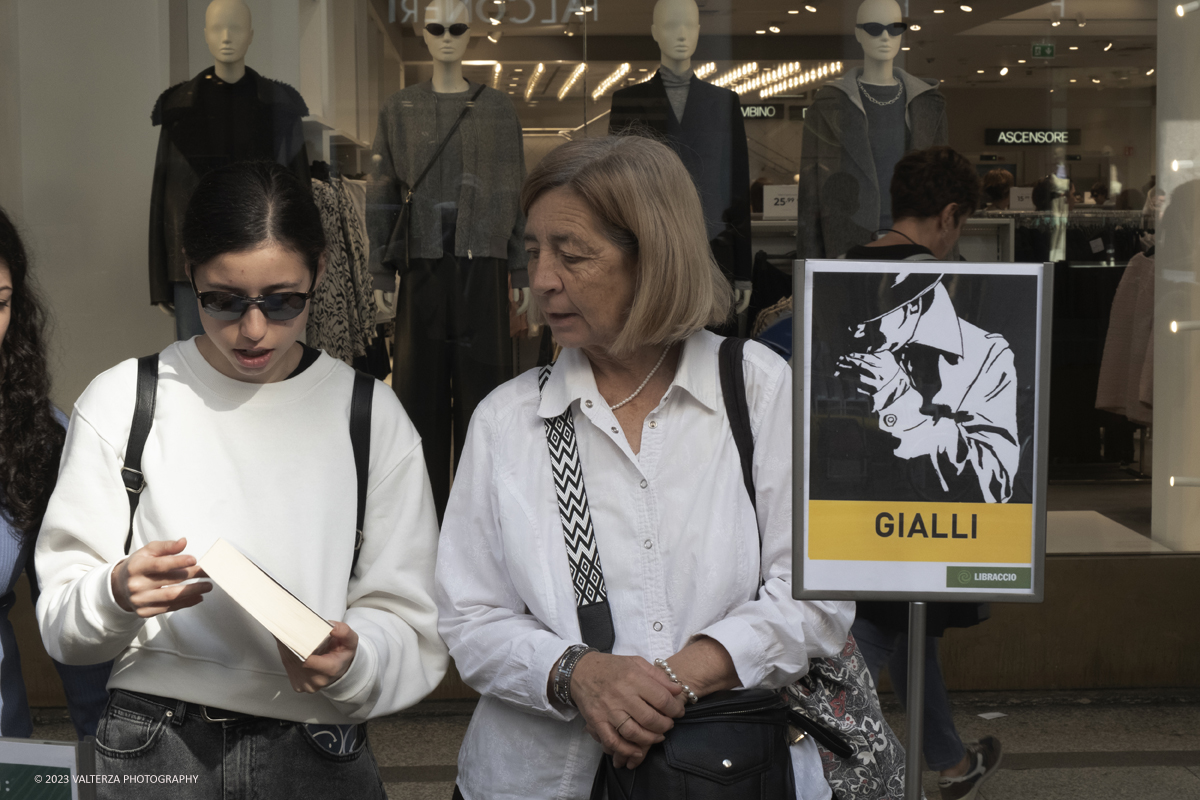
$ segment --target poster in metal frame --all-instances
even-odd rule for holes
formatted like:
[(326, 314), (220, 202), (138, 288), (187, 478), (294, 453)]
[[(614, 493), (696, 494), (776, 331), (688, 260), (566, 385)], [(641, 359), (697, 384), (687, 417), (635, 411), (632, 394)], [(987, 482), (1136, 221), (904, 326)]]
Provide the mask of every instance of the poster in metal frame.
[(798, 260), (792, 273), (798, 306), (794, 328), (793, 517), (793, 592), (796, 599), (998, 602), (1042, 602), (1044, 586), (1050, 340), (1054, 265), (917, 261)]

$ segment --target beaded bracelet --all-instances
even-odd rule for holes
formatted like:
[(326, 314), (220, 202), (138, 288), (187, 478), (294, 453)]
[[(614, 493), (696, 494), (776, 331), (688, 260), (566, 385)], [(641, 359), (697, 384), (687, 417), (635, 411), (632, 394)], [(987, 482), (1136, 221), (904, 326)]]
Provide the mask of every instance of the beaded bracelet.
[(698, 702), (699, 698), (691, 689), (688, 685), (682, 682), (676, 675), (666, 660), (667, 659), (655, 659), (654, 664), (664, 670), (672, 682), (680, 686), (686, 699), (686, 704), (694, 704)]
[(576, 644), (567, 649), (559, 661), (553, 679), (552, 688), (555, 696), (563, 705), (574, 706), (571, 694), (571, 677), (578, 662), (586, 653), (599, 651), (585, 644)]

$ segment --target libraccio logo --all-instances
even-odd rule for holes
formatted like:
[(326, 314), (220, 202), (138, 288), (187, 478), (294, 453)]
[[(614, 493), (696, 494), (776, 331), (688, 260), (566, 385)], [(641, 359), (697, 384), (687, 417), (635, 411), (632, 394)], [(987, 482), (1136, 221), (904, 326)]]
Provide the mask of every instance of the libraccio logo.
[(990, 588), (1027, 589), (1031, 588), (1031, 568), (1027, 567), (1012, 568), (990, 567), (950, 566), (947, 570), (946, 587), (951, 588)]

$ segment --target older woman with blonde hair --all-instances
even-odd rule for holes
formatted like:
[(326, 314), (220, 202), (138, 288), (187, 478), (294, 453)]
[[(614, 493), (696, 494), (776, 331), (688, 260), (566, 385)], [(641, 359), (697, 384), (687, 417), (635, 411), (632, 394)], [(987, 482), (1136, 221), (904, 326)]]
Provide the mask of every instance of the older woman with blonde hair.
[[(494, 391), (475, 412), (442, 527), (437, 572), (439, 627), (464, 680), (482, 695), (459, 755), (457, 798), (587, 798), (603, 752), (616, 770), (638, 767), (690, 704), (722, 689), (787, 686), (806, 673), (810, 659), (840, 652), (853, 617), (853, 604), (792, 600), (792, 378), (787, 364), (763, 346), (747, 344), (742, 369), (754, 446), (752, 499), (724, 403), (718, 371), (720, 338), (704, 329), (729, 317), (733, 295), (709, 251), (699, 197), (685, 166), (669, 148), (647, 138), (619, 137), (572, 141), (551, 152), (529, 176), (522, 192), (531, 285), (539, 312), (563, 349), (553, 368), (526, 373)], [(788, 751), (798, 799), (829, 797), (816, 746), (807, 737)]]

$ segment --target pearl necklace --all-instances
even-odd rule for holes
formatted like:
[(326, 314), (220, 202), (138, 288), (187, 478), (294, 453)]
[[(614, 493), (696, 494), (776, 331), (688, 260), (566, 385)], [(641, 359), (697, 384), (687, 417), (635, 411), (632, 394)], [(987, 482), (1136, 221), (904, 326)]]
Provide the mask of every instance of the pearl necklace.
[(864, 85), (860, 79), (856, 79), (861, 92), (869, 101), (880, 106), (888, 106), (898, 101), (903, 93), (903, 82), (897, 81), (898, 89), (896, 96), (889, 100), (885, 101), (878, 100), (865, 89)]
[(614, 411), (622, 407), (637, 397), (656, 373), (664, 361), (670, 346), (669, 344), (664, 350), (653, 368), (636, 390), (629, 397), (617, 404), (610, 406), (610, 410)]

